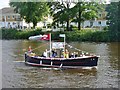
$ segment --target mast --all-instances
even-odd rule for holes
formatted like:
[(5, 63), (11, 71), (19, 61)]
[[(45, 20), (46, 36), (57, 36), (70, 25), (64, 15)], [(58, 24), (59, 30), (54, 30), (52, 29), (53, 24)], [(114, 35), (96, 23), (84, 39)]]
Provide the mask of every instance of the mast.
[(64, 46), (63, 50), (64, 48), (64, 54), (65, 52), (65, 44), (66, 40), (65, 42), (66, 37), (65, 34), (60, 34), (59, 37), (63, 37), (64, 39)]
[(51, 32), (50, 34), (50, 58), (51, 56)]
[(64, 54), (65, 52), (65, 40), (66, 38), (64, 33), (64, 35)]

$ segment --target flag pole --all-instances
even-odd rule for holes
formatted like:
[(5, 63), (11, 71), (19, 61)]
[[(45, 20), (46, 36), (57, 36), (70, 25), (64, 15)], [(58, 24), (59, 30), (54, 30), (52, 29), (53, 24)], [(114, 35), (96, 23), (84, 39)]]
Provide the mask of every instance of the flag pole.
[(66, 39), (64, 35), (64, 54), (65, 52), (65, 39)]
[(50, 34), (50, 58), (51, 56), (51, 32)]

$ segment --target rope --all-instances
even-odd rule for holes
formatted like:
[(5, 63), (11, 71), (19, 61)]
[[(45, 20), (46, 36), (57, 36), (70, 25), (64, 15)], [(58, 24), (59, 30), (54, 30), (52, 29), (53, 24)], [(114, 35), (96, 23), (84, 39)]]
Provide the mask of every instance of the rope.
[[(32, 49), (32, 51), (33, 51), (45, 45), (45, 44), (42, 45), (36, 48)], [(48, 44), (47, 42), (46, 44)]]
[[(65, 44), (70, 48), (72, 48), (80, 52), (82, 52), (82, 54), (87, 53), (88, 55), (88, 52), (84, 51), (74, 47), (67, 43)], [(42, 45), (36, 48), (32, 49), (32, 51), (33, 51), (45, 45), (45, 44)], [(48, 44), (47, 42), (46, 44)]]
[(81, 50), (70, 45), (66, 43), (70, 49), (71, 48), (72, 48), (80, 52), (81, 51), (83, 53), (87, 53), (88, 55), (88, 52)]

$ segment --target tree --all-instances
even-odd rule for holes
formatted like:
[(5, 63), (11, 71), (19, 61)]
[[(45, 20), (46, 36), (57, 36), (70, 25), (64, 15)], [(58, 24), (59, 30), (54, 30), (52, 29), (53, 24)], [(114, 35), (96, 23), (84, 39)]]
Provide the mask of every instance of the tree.
[(82, 29), (81, 28), (81, 23), (86, 20), (93, 20), (98, 17), (98, 11), (99, 11), (103, 10), (102, 5), (103, 7), (103, 4), (99, 4), (96, 2), (77, 2), (75, 6), (73, 8), (77, 10), (73, 10), (77, 12), (74, 12), (75, 16), (73, 22), (78, 22), (78, 30)]
[(23, 19), (26, 19), (24, 20), (28, 23), (32, 22), (33, 24), (34, 29), (35, 27), (36, 26), (38, 22), (42, 20), (44, 16), (48, 15), (49, 9), (48, 4), (47, 6), (47, 2), (12, 2), (12, 0), (10, 2), (10, 6), (14, 7), (16, 12), (20, 14)]
[(120, 29), (120, 2), (111, 2), (111, 4), (110, 4), (106, 7), (107, 13), (108, 11), (107, 18), (109, 27), (109, 31), (116, 33), (119, 31), (120, 31), (119, 27)]
[(71, 12), (71, 7), (70, 9), (71, 3), (72, 2), (62, 0), (58, 2), (55, 2), (49, 3), (50, 9), (51, 7), (51, 12), (53, 16), (53, 22), (54, 20), (53, 24), (55, 25), (55, 23), (62, 23), (60, 24), (64, 25), (62, 24), (66, 22), (67, 28), (67, 30), (69, 30), (70, 22), (70, 20), (72, 17), (73, 12)]
[[(102, 10), (102, 8), (103, 4), (97, 4), (100, 2), (94, 2), (96, 1), (92, 2), (93, 1), (91, 0), (91, 2), (83, 2), (83, 1), (81, 2), (78, 0), (78, 2), (71, 2), (71, 0), (67, 1), (63, 0), (60, 1), (62, 2), (53, 2), (55, 3), (51, 5), (54, 10), (53, 13), (54, 11), (53, 15), (54, 19), (54, 23), (58, 22), (62, 23), (62, 24), (66, 22), (67, 24), (67, 30), (69, 30), (70, 22), (77, 22), (78, 24), (78, 30), (82, 29), (81, 28), (81, 23), (86, 20), (93, 20), (98, 17), (98, 11)], [(71, 6), (74, 4), (74, 5), (72, 8)]]

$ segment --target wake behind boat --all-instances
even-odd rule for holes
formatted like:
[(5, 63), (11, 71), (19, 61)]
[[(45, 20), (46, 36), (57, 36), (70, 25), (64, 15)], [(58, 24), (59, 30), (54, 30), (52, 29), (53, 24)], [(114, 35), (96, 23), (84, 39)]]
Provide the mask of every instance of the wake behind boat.
[[(64, 37), (64, 42), (56, 42), (51, 44), (51, 36), (52, 35), (46, 34), (50, 36), (47, 37), (47, 41), (49, 38), (50, 42), (50, 50), (45, 52), (42, 56), (39, 56), (34, 53), (30, 50), (27, 52), (25, 52), (25, 62), (27, 65), (38, 66), (42, 67), (55, 68), (80, 68), (87, 67), (96, 68), (97, 66), (99, 56), (93, 55), (86, 53), (82, 54), (84, 53), (79, 54), (81, 53), (78, 54), (74, 53), (69, 54), (71, 53), (68, 53), (68, 51), (65, 47), (66, 43), (65, 42), (65, 34), (61, 34), (60, 37)], [(55, 53), (57, 52), (53, 51), (57, 49), (61, 49), (60, 50), (61, 53), (58, 55)], [(67, 45), (70, 47), (73, 47), (69, 45)], [(44, 40), (46, 39), (45, 37)], [(80, 49), (79, 51), (81, 51)], [(49, 52), (49, 56), (48, 54)]]

